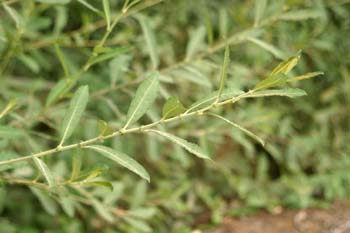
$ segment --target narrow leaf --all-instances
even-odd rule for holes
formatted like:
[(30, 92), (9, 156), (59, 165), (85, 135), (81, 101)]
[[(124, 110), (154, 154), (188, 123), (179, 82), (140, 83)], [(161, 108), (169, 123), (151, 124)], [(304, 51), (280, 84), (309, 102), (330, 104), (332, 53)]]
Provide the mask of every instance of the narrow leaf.
[(321, 17), (322, 15), (321, 11), (316, 9), (300, 9), (302, 10), (297, 10), (291, 11), (281, 14), (281, 17), (280, 15), (279, 19), (292, 21), (296, 21), (309, 19), (313, 19)]
[(188, 60), (193, 57), (193, 55), (197, 53), (203, 45), (204, 38), (206, 33), (205, 27), (201, 26), (195, 30), (190, 34), (190, 39), (187, 45), (186, 52), (186, 58), (184, 59)]
[(297, 55), (289, 58), (285, 61), (281, 62), (271, 73), (270, 75), (276, 75), (281, 73), (283, 74), (287, 74), (296, 66), (300, 59), (301, 55), (301, 51), (299, 51)]
[(183, 139), (173, 135), (169, 134), (165, 132), (151, 129), (149, 130), (145, 130), (148, 132), (152, 132), (164, 137), (187, 150), (189, 152), (195, 155), (200, 158), (205, 159), (210, 159), (210, 156), (206, 154), (207, 153), (203, 150), (197, 145), (193, 143), (191, 143)]
[(137, 18), (141, 26), (143, 33), (144, 34), (147, 46), (150, 56), (152, 63), (153, 68), (155, 71), (158, 67), (159, 63), (159, 57), (158, 52), (156, 48), (156, 41), (155, 34), (153, 30), (150, 25), (149, 19), (147, 17), (140, 15), (138, 15)]
[(86, 1), (84, 0), (77, 0), (77, 1), (92, 11), (99, 14), (102, 12), (96, 8)]
[(163, 107), (162, 113), (163, 119), (174, 117), (183, 113), (187, 110), (186, 109), (177, 97), (173, 96), (173, 97), (168, 98), (166, 102)]
[(123, 54), (131, 49), (129, 48), (131, 47), (116, 47), (118, 48), (108, 49), (108, 48), (102, 53), (92, 58), (85, 67), (84, 69), (86, 70), (87, 69), (91, 66), (93, 65), (109, 59), (117, 57), (119, 55)]
[(69, 71), (68, 67), (66, 63), (66, 59), (60, 48), (58, 44), (55, 44), (55, 51), (58, 58), (64, 71), (65, 75), (65, 77), (69, 79), (70, 77)]
[(255, 44), (269, 52), (277, 58), (280, 59), (284, 59), (286, 58), (285, 54), (281, 50), (270, 44), (266, 42), (259, 39), (250, 37), (249, 39), (247, 40)]
[(255, 0), (255, 13), (254, 26), (258, 26), (261, 19), (263, 15), (266, 8), (267, 2), (267, 0)]
[(74, 180), (78, 177), (79, 177), (80, 172), (82, 163), (82, 159), (80, 154), (76, 153), (73, 155), (72, 164), (72, 169), (71, 176), (70, 180)]
[(254, 139), (260, 143), (263, 147), (265, 145), (264, 141), (258, 136), (252, 132), (237, 124), (219, 115), (211, 113), (209, 113), (207, 114), (218, 118), (228, 123), (232, 126), (239, 129), (240, 130), (250, 137)]
[(102, 3), (103, 3), (103, 7), (106, 20), (107, 26), (107, 30), (110, 31), (111, 24), (110, 13), (110, 7), (109, 0), (103, 0)]
[(284, 84), (287, 80), (288, 78), (285, 74), (281, 73), (280, 73), (276, 75), (272, 75), (265, 79), (259, 82), (254, 88), (254, 90), (260, 90), (269, 88), (277, 86)]
[(112, 192), (113, 190), (113, 186), (110, 182), (104, 181), (92, 181), (90, 182), (84, 182), (84, 185), (93, 186), (105, 187), (111, 190)]
[(68, 110), (63, 120), (61, 133), (62, 137), (61, 141), (59, 145), (63, 144), (65, 140), (69, 138), (78, 124), (81, 117), (85, 109), (88, 102), (89, 93), (88, 92), (88, 86), (82, 86), (77, 90), (72, 99)]
[(9, 6), (5, 3), (3, 3), (3, 6), (5, 10), (10, 16), (13, 20), (15, 22), (17, 30), (19, 27), (20, 29), (20, 27), (23, 23), (22, 17), (18, 14), (16, 10)]
[(124, 127), (125, 130), (130, 124), (131, 124), (135, 122), (143, 116), (156, 99), (159, 88), (159, 73), (157, 72), (152, 72), (147, 79), (142, 82), (138, 88), (136, 92), (135, 96), (130, 105), (127, 115), (127, 121)]
[(291, 78), (288, 79), (287, 82), (300, 81), (300, 80), (309, 79), (317, 76), (324, 75), (324, 72), (310, 72), (312, 73), (307, 73), (302, 75)]
[(0, 113), (0, 119), (4, 116), (16, 105), (17, 101), (17, 99), (15, 98), (11, 100), (10, 100), (3, 110)]
[(61, 98), (69, 89), (72, 84), (72, 82), (71, 82), (66, 79), (62, 79), (57, 83), (56, 83), (49, 93), (45, 103), (46, 107), (50, 106), (51, 105)]
[(220, 78), (220, 84), (218, 92), (218, 95), (216, 101), (218, 102), (220, 100), (222, 93), (224, 89), (225, 83), (227, 76), (228, 64), (229, 66), (230, 59), (229, 55), (230, 55), (229, 45), (226, 41), (224, 56), (224, 60), (221, 71)]
[(45, 210), (45, 211), (51, 215), (56, 215), (58, 207), (57, 206), (53, 199), (49, 197), (46, 193), (39, 189), (34, 187), (29, 187), (32, 192), (38, 199)]
[(45, 163), (40, 159), (36, 157), (33, 157), (33, 159), (37, 167), (42, 174), (45, 178), (47, 181), (49, 185), (49, 187), (51, 187), (55, 186), (55, 181), (53, 176), (51, 172)]
[(87, 146), (85, 147), (96, 151), (110, 159), (116, 162), (122, 166), (130, 170), (149, 182), (150, 182), (150, 177), (149, 175), (142, 165), (141, 165), (136, 161), (127, 155), (123, 153), (104, 146), (97, 145), (93, 145), (91, 146)]
[(67, 215), (72, 218), (73, 216), (74, 218), (74, 211), (75, 213), (74, 205), (74, 201), (69, 196), (61, 195), (60, 196), (60, 203), (62, 207), (62, 208)]
[(110, 211), (104, 206), (96, 199), (91, 197), (90, 199), (92, 204), (92, 205), (96, 211), (102, 218), (111, 223), (114, 222), (114, 218)]
[(98, 120), (98, 124), (99, 134), (103, 136), (107, 136), (113, 134), (114, 132), (114, 131), (106, 122), (102, 120)]
[(254, 92), (244, 97), (245, 98), (266, 97), (269, 96), (284, 96), (292, 98), (306, 95), (306, 92), (300, 89), (294, 88), (283, 88), (285, 89), (273, 90), (265, 90)]
[(0, 139), (18, 139), (24, 136), (24, 132), (22, 130), (8, 126), (0, 126)]

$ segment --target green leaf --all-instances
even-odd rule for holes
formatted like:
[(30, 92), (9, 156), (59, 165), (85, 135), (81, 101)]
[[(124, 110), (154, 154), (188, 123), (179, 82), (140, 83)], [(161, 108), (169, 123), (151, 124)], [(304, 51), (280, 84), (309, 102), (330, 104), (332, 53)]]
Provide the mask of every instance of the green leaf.
[(66, 79), (62, 79), (57, 83), (56, 83), (54, 87), (50, 91), (45, 103), (46, 107), (50, 106), (63, 96), (70, 88), (73, 83), (69, 81)]
[(64, 71), (65, 75), (65, 76), (68, 80), (70, 77), (69, 71), (68, 67), (66, 63), (66, 59), (60, 48), (58, 44), (55, 44), (55, 51), (58, 58)]
[(8, 126), (0, 126), (0, 139), (18, 139), (24, 136), (24, 132), (22, 130)]
[(141, 165), (136, 161), (127, 155), (123, 153), (104, 146), (96, 145), (90, 145), (92, 146), (87, 146), (84, 148), (88, 148), (96, 151), (100, 153), (110, 159), (116, 162), (122, 166), (130, 170), (149, 182), (150, 182), (150, 177), (149, 175), (142, 165)]
[(281, 85), (285, 83), (287, 83), (286, 82), (288, 78), (285, 74), (281, 73), (278, 74), (269, 76), (269, 77), (259, 82), (254, 88), (255, 91), (269, 88)]
[(279, 19), (292, 21), (297, 21), (309, 19), (313, 19), (318, 18), (322, 16), (322, 12), (320, 10), (314, 9), (300, 9), (302, 10), (297, 10), (286, 12), (280, 15), (279, 18)]
[(177, 116), (186, 111), (186, 109), (177, 97), (173, 96), (173, 97), (168, 98), (166, 102), (163, 107), (162, 113), (163, 119), (166, 119)]
[(114, 222), (114, 218), (110, 211), (104, 206), (96, 199), (92, 197), (90, 197), (91, 202), (93, 207), (100, 216), (104, 219), (110, 223), (112, 223)]
[(301, 51), (299, 51), (297, 55), (289, 58), (285, 61), (281, 62), (271, 73), (270, 76), (273, 76), (281, 73), (284, 74), (288, 74), (298, 63), (300, 59), (301, 55)]
[(101, 14), (101, 11), (96, 8), (87, 2), (88, 1), (82, 0), (76, 0), (86, 7), (92, 11), (96, 13)]
[(21, 26), (23, 25), (23, 21), (22, 17), (18, 14), (16, 10), (9, 6), (5, 3), (3, 3), (3, 6), (5, 10), (10, 16), (13, 20), (15, 22), (17, 30)]
[(202, 27), (199, 27), (190, 34), (190, 39), (187, 45), (186, 52), (186, 58), (184, 59), (188, 60), (193, 57), (193, 55), (197, 53), (198, 49), (199, 51), (202, 45), (203, 47), (204, 36), (205, 38), (206, 31), (205, 27), (201, 26)]
[(143, 116), (156, 99), (159, 88), (159, 73), (157, 72), (152, 72), (147, 79), (142, 82), (138, 88), (136, 92), (135, 96), (130, 105), (127, 115), (127, 121), (124, 127), (125, 130), (130, 124), (131, 124), (135, 122)]
[(216, 101), (218, 102), (220, 100), (222, 93), (224, 89), (225, 84), (227, 76), (228, 64), (229, 66), (230, 59), (229, 55), (230, 55), (229, 45), (226, 40), (224, 56), (224, 60), (221, 71), (220, 78), (220, 84), (218, 92), (218, 95)]
[(114, 132), (114, 131), (106, 122), (102, 120), (98, 120), (98, 124), (99, 134), (103, 136), (107, 136), (113, 134)]
[(267, 0), (255, 0), (255, 13), (254, 26), (258, 26), (261, 19), (265, 11), (267, 3)]
[(110, 13), (110, 7), (109, 0), (103, 0), (102, 3), (103, 3), (103, 7), (106, 20), (107, 26), (107, 30), (110, 31), (111, 24)]
[(147, 226), (147, 223), (141, 220), (140, 220), (133, 218), (127, 217), (123, 217), (124, 220), (134, 228), (138, 230), (136, 231), (147, 232), (145, 233), (150, 232), (152, 232), (152, 230), (148, 224)]
[(82, 163), (82, 159), (80, 154), (76, 153), (74, 155), (73, 153), (72, 165), (72, 169), (71, 176), (70, 180), (74, 180), (78, 177), (79, 177), (80, 172)]
[(254, 139), (260, 143), (263, 147), (265, 145), (264, 141), (258, 136), (252, 132), (237, 124), (219, 115), (212, 113), (208, 113), (208, 115), (216, 117), (228, 123), (232, 126), (240, 130), (250, 137)]
[(129, 48), (131, 47), (117, 47), (117, 48), (110, 49), (112, 48), (103, 48), (105, 49), (103, 53), (93, 57), (87, 64), (84, 69), (86, 70), (93, 65), (109, 59), (114, 58), (121, 54), (123, 54), (131, 49)]
[(62, 145), (66, 139), (68, 139), (72, 134), (74, 130), (78, 124), (81, 117), (85, 109), (88, 102), (89, 93), (88, 88), (88, 86), (82, 86), (77, 90), (72, 99), (68, 110), (63, 120), (61, 133), (62, 137), (61, 141), (59, 145)]
[(272, 90), (265, 90), (254, 92), (244, 97), (245, 98), (266, 97), (269, 96), (284, 96), (292, 98), (307, 95), (305, 91), (300, 89), (294, 88), (284, 88), (286, 89)]
[[(207, 107), (214, 103), (218, 95), (218, 91), (216, 91), (212, 93), (207, 95), (208, 96), (204, 98), (197, 101), (191, 105), (187, 112), (191, 112), (199, 110)], [(228, 89), (224, 89), (221, 95), (220, 100), (221, 101), (223, 101), (237, 96), (244, 93), (243, 91), (232, 88), (226, 88)]]
[(317, 76), (324, 75), (324, 72), (312, 72), (308, 73), (298, 76), (291, 78), (288, 79), (287, 82), (299, 81), (301, 80), (313, 78)]
[(193, 143), (191, 143), (183, 139), (173, 135), (160, 131), (151, 129), (149, 130), (145, 130), (148, 132), (152, 132), (164, 137), (187, 150), (189, 152), (195, 155), (200, 158), (205, 159), (210, 159), (210, 156), (206, 154), (207, 153), (203, 150), (197, 145)]
[(146, 41), (147, 46), (150, 56), (152, 63), (153, 68), (155, 71), (158, 67), (159, 63), (159, 59), (158, 52), (156, 48), (157, 43), (156, 41), (155, 34), (152, 28), (151, 28), (149, 19), (147, 17), (140, 15), (139, 15), (136, 17), (140, 24)]
[(40, 159), (36, 157), (33, 157), (33, 159), (37, 167), (42, 174), (44, 176), (48, 183), (50, 188), (55, 186), (56, 183), (54, 178), (51, 172), (45, 163)]
[(277, 58), (280, 59), (285, 59), (286, 57), (284, 53), (284, 52), (272, 45), (268, 43), (257, 38), (253, 38), (251, 37), (247, 39), (247, 40), (255, 44), (269, 52)]
[(70, 2), (72, 0), (35, 0), (38, 2), (50, 4), (66, 4)]
[(84, 182), (84, 185), (93, 186), (106, 187), (112, 191), (113, 191), (113, 186), (110, 182), (106, 181), (93, 181), (89, 182)]
[(38, 199), (41, 204), (45, 210), (45, 211), (51, 215), (56, 215), (58, 211), (57, 210), (58, 208), (56, 204), (53, 199), (48, 196), (48, 194), (37, 188), (33, 187), (29, 187), (32, 192)]
[(0, 119), (6, 115), (11, 109), (13, 109), (17, 102), (17, 99), (15, 98), (11, 100), (10, 100), (3, 110), (0, 113)]
[(73, 216), (74, 218), (74, 211), (75, 213), (74, 204), (74, 200), (68, 196), (66, 195), (60, 195), (60, 203), (62, 207), (62, 208), (67, 215), (72, 218)]

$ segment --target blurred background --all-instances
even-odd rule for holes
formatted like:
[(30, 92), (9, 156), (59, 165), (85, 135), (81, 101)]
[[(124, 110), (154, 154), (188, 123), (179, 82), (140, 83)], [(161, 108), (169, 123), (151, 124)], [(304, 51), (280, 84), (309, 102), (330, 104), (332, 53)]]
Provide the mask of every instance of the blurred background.
[[(161, 73), (161, 89), (157, 103), (140, 122), (145, 125), (160, 118), (162, 105), (169, 96), (177, 96), (186, 107), (217, 89), (226, 38), (230, 46), (231, 61), (226, 86), (247, 91), (265, 77), (281, 62), (301, 50), (301, 60), (292, 72), (293, 76), (315, 71), (324, 71), (323, 76), (287, 84), (305, 90), (308, 95), (298, 98), (272, 97), (241, 100), (234, 105), (224, 105), (217, 113), (249, 129), (264, 139), (266, 143), (264, 147), (238, 130), (217, 119), (208, 117), (186, 119), (174, 123), (161, 125), (162, 129), (197, 143), (212, 156), (213, 162), (203, 161), (158, 136), (144, 134), (131, 134), (107, 140), (103, 143), (126, 153), (141, 163), (151, 175), (151, 184), (147, 183), (125, 169), (89, 151), (74, 150), (63, 152), (56, 156), (47, 156), (45, 161), (59, 180), (71, 175), (72, 157), (77, 154), (82, 157), (82, 169), (87, 175), (96, 172), (113, 186), (113, 191), (104, 187), (86, 187), (87, 200), (65, 187), (66, 191), (74, 196), (74, 213), (70, 218), (54, 194), (33, 191), (30, 184), (14, 182), (14, 179), (41, 179), (32, 162), (0, 167), (0, 232), (190, 232), (194, 229), (211, 229), (220, 224), (224, 216), (239, 217), (256, 213), (260, 210), (275, 212), (283, 208), (306, 208), (311, 206), (326, 207), (335, 200), (348, 199), (350, 194), (350, 104), (350, 0), (259, 0), (255, 1), (221, 0), (217, 1), (203, 0), (136, 0), (107, 39), (104, 46), (112, 48), (126, 46), (131, 48), (125, 53), (100, 62), (83, 73), (77, 83), (89, 85), (91, 98), (80, 128), (75, 132), (71, 142), (88, 139), (98, 135), (96, 120), (103, 119), (114, 129), (123, 126), (128, 106), (136, 90), (139, 78), (154, 68)], [(0, 119), (0, 161), (55, 147), (60, 139), (57, 132), (68, 104), (69, 93), (50, 103), (48, 96), (51, 90), (67, 71), (72, 74), (77, 73), (107, 30), (102, 1), (36, 0), (2, 0), (0, 12), (0, 109), (4, 109), (9, 101), (16, 99), (16, 104), (6, 116)], [(111, 15), (117, 17), (125, 1), (109, 0)], [(114, 222), (106, 221), (105, 211), (110, 207)], [(1, 129), (10, 126), (14, 128), (13, 134), (2, 133)], [(60, 47), (60, 54), (55, 49), (55, 45)], [(62, 58), (67, 67), (62, 69)], [(97, 206), (93, 200), (99, 200)]]

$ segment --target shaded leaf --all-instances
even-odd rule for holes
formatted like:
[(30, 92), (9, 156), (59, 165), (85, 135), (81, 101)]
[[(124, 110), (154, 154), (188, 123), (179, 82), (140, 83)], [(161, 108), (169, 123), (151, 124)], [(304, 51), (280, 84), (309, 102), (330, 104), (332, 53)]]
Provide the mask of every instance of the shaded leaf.
[(285, 59), (286, 57), (284, 53), (284, 52), (272, 45), (268, 43), (257, 38), (253, 38), (251, 37), (247, 39), (249, 40), (249, 41), (255, 44), (269, 52), (277, 58), (281, 59)]
[(199, 27), (191, 33), (190, 34), (190, 39), (187, 45), (186, 52), (186, 58), (184, 59), (190, 59), (199, 49), (200, 51), (201, 46), (203, 46), (203, 43), (206, 32), (205, 27), (201, 26), (202, 27)]
[[(102, 53), (98, 55), (93, 57), (84, 68), (86, 70), (91, 66), (93, 65), (109, 59), (114, 58), (121, 54), (123, 54), (131, 49), (129, 48), (131, 47), (117, 47), (117, 48), (110, 49), (112, 48), (103, 48), (105, 49)], [(97, 51), (100, 52), (102, 51)]]
[(110, 159), (116, 162), (126, 168), (130, 170), (149, 182), (150, 182), (150, 177), (147, 171), (136, 161), (127, 155), (123, 153), (104, 146), (96, 145), (90, 145), (92, 146), (87, 146), (84, 148), (88, 148), (96, 151)]
[(205, 153), (199, 146), (193, 143), (187, 141), (183, 139), (168, 133), (156, 130), (151, 129), (149, 130), (145, 130), (148, 132), (152, 132), (164, 137), (187, 150), (189, 152), (195, 155), (200, 158), (206, 159), (210, 159), (210, 156)]
[(51, 215), (56, 215), (58, 211), (57, 212), (58, 208), (55, 202), (48, 194), (37, 188), (33, 187), (29, 187), (32, 192), (38, 199), (41, 204), (45, 210), (45, 211)]
[(18, 139), (24, 136), (24, 132), (22, 130), (8, 126), (0, 126), (0, 139)]
[(93, 181), (89, 182), (84, 182), (84, 185), (95, 186), (106, 187), (112, 191), (113, 191), (113, 186), (110, 182), (106, 181)]
[(255, 0), (255, 11), (254, 26), (258, 26), (265, 11), (267, 3), (267, 0)]
[(4, 116), (12, 109), (13, 109), (17, 102), (17, 99), (15, 98), (11, 100), (10, 100), (3, 110), (0, 113), (0, 119)]
[(62, 207), (62, 208), (67, 215), (72, 218), (73, 216), (74, 218), (74, 211), (75, 213), (74, 204), (74, 200), (68, 196), (62, 195), (60, 195), (60, 203)]
[(111, 223), (114, 222), (114, 218), (111, 212), (96, 199), (91, 197), (90, 199), (93, 207), (100, 216), (107, 221)]
[(107, 29), (109, 32), (111, 25), (111, 20), (110, 7), (109, 0), (102, 0), (103, 7), (106, 21), (107, 25)]
[(166, 102), (163, 107), (162, 113), (163, 119), (174, 117), (183, 113), (187, 110), (186, 109), (177, 97), (173, 96), (173, 97), (168, 98)]
[(224, 89), (225, 83), (226, 82), (228, 66), (230, 61), (230, 52), (228, 43), (226, 41), (224, 56), (224, 60), (221, 71), (220, 78), (220, 84), (218, 92), (217, 100), (215, 101), (219, 101), (221, 97), (222, 93)]

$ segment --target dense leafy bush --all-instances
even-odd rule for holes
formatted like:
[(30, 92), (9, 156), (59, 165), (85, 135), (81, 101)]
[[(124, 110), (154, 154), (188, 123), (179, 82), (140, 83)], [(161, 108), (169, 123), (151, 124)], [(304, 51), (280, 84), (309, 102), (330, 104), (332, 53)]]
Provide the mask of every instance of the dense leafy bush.
[(205, 229), (219, 224), (223, 216), (240, 216), (262, 209), (277, 211), (282, 207), (297, 208), (326, 204), (335, 199), (350, 197), (350, 148), (349, 141), (350, 59), (349, 52), (350, 2), (338, 0), (219, 1), (201, 0), (105, 0), (99, 1), (77, 0), (2, 0), (0, 15), (0, 178), (0, 232), (71, 232), (169, 232), (190, 232), (194, 229)]

